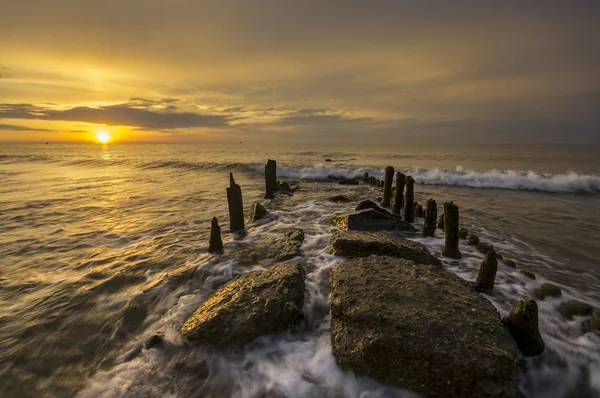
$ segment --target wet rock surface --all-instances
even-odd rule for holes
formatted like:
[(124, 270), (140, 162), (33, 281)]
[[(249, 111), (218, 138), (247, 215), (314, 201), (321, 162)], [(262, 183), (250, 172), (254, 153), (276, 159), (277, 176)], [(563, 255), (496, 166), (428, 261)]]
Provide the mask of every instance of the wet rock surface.
[(297, 256), (304, 240), (304, 233), (301, 229), (295, 228), (285, 233), (283, 237), (277, 240), (270, 245), (267, 256), (276, 260), (277, 261), (285, 261)]
[(526, 270), (520, 270), (519, 273), (525, 276), (530, 279), (534, 279), (535, 281), (536, 277), (535, 274), (533, 272)]
[(539, 300), (543, 300), (547, 297), (557, 297), (561, 296), (562, 292), (560, 288), (552, 284), (548, 283), (542, 283), (538, 289), (536, 289), (535, 295)]
[(360, 182), (354, 179), (345, 179), (338, 182), (339, 185), (358, 185), (359, 183)]
[(476, 246), (479, 242), (479, 238), (478, 236), (474, 234), (470, 234), (468, 237), (468, 244), (472, 246)]
[(371, 200), (367, 199), (362, 201), (356, 206), (355, 210), (358, 211), (367, 209), (371, 209), (384, 213), (388, 213), (388, 211), (379, 206), (379, 205)]
[(427, 264), (441, 265), (440, 260), (433, 256), (426, 247), (419, 243), (400, 237), (378, 232), (348, 231), (335, 231), (332, 235), (328, 248), (330, 254), (347, 257), (364, 257), (372, 255), (382, 255), (410, 260), (420, 263)]
[(485, 242), (479, 241), (478, 242), (476, 245), (476, 248), (479, 252), (483, 254), (487, 254), (488, 252), (493, 251), (495, 250), (493, 245)]
[(545, 344), (539, 331), (538, 320), (538, 308), (535, 300), (519, 300), (513, 307), (508, 317), (505, 322), (512, 335), (517, 343), (519, 350), (526, 356), (536, 356), (541, 354), (545, 348)]
[(404, 259), (378, 256), (351, 259), (335, 266), (332, 275), (331, 320), (333, 353), (338, 364), (345, 369), (351, 369), (358, 374), (370, 376), (430, 397), (515, 397), (515, 377), (523, 365), (522, 358), (516, 344), (502, 323), (494, 307), (465, 281), (435, 265), (418, 264)]
[(266, 216), (268, 212), (264, 206), (259, 202), (257, 201), (252, 204), (251, 209), (251, 220), (253, 221), (257, 221), (261, 219)]
[(185, 322), (180, 330), (184, 337), (190, 341), (194, 341), (222, 346), (247, 343), (258, 337), (275, 333), (293, 331), (301, 324), (303, 318), (304, 286), (305, 273), (301, 266), (292, 264), (282, 264), (273, 266), (264, 271), (254, 271), (238, 276), (212, 293)]
[(335, 196), (328, 198), (329, 201), (337, 203), (344, 203), (351, 202), (352, 200), (352, 199), (344, 195), (339, 195)]
[(393, 231), (410, 233), (414, 233), (418, 231), (409, 223), (403, 220), (398, 216), (393, 214), (372, 209), (365, 209), (350, 214), (342, 215), (334, 215), (331, 222), (340, 229), (367, 231)]
[(594, 310), (592, 306), (588, 304), (574, 299), (570, 299), (565, 305), (564, 309), (565, 309), (567, 316), (571, 317), (578, 316), (587, 316), (592, 315)]

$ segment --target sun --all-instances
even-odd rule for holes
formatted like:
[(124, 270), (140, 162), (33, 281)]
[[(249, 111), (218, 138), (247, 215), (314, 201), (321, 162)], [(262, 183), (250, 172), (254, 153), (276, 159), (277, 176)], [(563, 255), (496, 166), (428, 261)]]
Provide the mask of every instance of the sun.
[(99, 142), (103, 143), (107, 143), (111, 140), (111, 136), (106, 132), (102, 131), (97, 133), (96, 138)]

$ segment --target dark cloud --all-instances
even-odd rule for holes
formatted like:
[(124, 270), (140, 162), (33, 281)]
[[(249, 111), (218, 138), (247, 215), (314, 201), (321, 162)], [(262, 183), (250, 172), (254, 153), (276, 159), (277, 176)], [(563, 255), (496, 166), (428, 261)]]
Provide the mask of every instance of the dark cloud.
[(22, 126), (6, 124), (0, 124), (0, 130), (17, 131), (32, 131), (51, 132), (55, 130), (53, 130), (36, 128), (31, 128), (26, 126)]
[(69, 121), (95, 123), (99, 124), (133, 126), (142, 129), (154, 130), (209, 127), (216, 128), (228, 126), (228, 117), (223, 115), (205, 114), (176, 111), (171, 107), (164, 110), (153, 110), (151, 105), (162, 105), (164, 101), (154, 101), (137, 99), (127, 103), (99, 107), (95, 108), (86, 106), (75, 107), (63, 110), (59, 110), (42, 107), (31, 104), (0, 104), (0, 118), (47, 120), (52, 121)]
[(338, 113), (334, 113), (330, 110), (322, 109), (301, 109), (292, 112), (273, 123), (273, 125), (282, 126), (292, 126), (315, 125), (348, 124), (346, 123), (365, 123), (373, 120), (369, 118), (352, 118)]

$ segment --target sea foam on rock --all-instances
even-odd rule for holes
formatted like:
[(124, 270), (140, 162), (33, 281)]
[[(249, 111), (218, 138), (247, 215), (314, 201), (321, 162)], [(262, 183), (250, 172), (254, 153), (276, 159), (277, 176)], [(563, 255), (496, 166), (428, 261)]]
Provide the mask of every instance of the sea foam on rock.
[(436, 265), (419, 264), (407, 260), (383, 256), (360, 257), (335, 265), (332, 275), (331, 313), (332, 349), (338, 365), (344, 369), (350, 369), (360, 375), (370, 376), (430, 397), (515, 397), (515, 377), (523, 365), (522, 356), (494, 307), (464, 280)]
[(388, 212), (383, 212), (369, 208), (352, 213), (343, 215), (337, 214), (332, 217), (332, 223), (341, 229), (368, 231), (394, 231), (412, 233), (418, 232), (411, 224), (401, 219), (401, 217)]
[(433, 256), (426, 247), (419, 243), (405, 238), (378, 232), (350, 231), (341, 230), (333, 233), (329, 244), (328, 251), (330, 254), (347, 257), (363, 257), (373, 255), (382, 255), (401, 258), (425, 264), (432, 264), (441, 265), (440, 260)]
[(302, 323), (305, 281), (305, 272), (301, 266), (292, 264), (283, 264), (273, 266), (264, 271), (252, 271), (237, 277), (215, 291), (187, 319), (180, 330), (187, 340), (214, 344), (220, 346), (235, 344), (245, 344), (261, 336), (282, 332), (294, 331)]

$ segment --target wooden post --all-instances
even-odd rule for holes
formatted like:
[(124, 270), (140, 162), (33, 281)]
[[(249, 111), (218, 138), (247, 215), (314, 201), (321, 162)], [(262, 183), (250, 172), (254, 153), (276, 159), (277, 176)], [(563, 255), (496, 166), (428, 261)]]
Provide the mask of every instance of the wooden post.
[(392, 184), (394, 176), (394, 169), (392, 166), (388, 166), (385, 170), (384, 191), (383, 193), (382, 206), (386, 207), (390, 207), (391, 203), (391, 198)]
[(406, 179), (406, 189), (404, 207), (404, 220), (410, 223), (414, 223), (414, 180), (410, 175)]
[(276, 161), (269, 159), (265, 167), (265, 176), (266, 192), (264, 198), (267, 199), (273, 199), (275, 194), (276, 186)]
[(403, 196), (406, 178), (404, 174), (400, 172), (396, 172), (396, 177), (395, 195), (392, 213), (396, 214), (400, 214), (401, 209), (403, 205)]
[(211, 232), (209, 242), (209, 250), (208, 248), (209, 253), (223, 254), (224, 250), (221, 235), (221, 230), (216, 217), (213, 217), (211, 224)]
[(495, 251), (492, 250), (487, 253), (481, 265), (476, 281), (476, 285), (478, 289), (487, 290), (493, 290), (498, 263)]
[(423, 209), (422, 205), (421, 204), (417, 204), (417, 205), (415, 208), (415, 218), (424, 218)]
[(427, 209), (425, 213), (425, 217), (423, 230), (422, 235), (424, 237), (434, 237), (436, 228), (437, 214), (437, 205), (435, 200), (429, 199), (426, 203)]
[(230, 229), (232, 234), (241, 231), (245, 230), (243, 207), (243, 202), (242, 193), (241, 189), (239, 185), (235, 183), (232, 172), (230, 174), (230, 187), (226, 189), (229, 209), (230, 223)]
[(364, 175), (364, 182), (369, 182), (369, 176), (368, 172), (365, 172)]
[(445, 242), (445, 246), (443, 252), (443, 256), (457, 259), (462, 257), (458, 247), (459, 243), (459, 210), (457, 205), (453, 204), (453, 202), (446, 202), (444, 205), (444, 220)]

